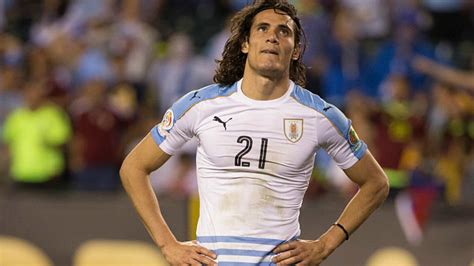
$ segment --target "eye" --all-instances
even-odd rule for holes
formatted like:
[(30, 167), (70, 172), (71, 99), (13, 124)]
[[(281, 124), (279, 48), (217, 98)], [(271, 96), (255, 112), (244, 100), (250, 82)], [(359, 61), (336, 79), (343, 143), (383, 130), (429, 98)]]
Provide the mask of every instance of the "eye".
[(285, 36), (285, 37), (290, 35), (290, 33), (291, 33), (289, 29), (285, 28), (280, 28), (279, 33), (281, 34), (279, 35)]
[(263, 25), (261, 25), (257, 27), (257, 31), (264, 32), (267, 30), (267, 26)]

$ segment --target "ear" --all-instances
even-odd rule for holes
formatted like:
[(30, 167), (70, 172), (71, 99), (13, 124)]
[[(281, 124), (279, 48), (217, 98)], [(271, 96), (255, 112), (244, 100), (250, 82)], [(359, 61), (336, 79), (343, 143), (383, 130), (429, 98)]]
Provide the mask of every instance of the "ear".
[(249, 50), (248, 52), (249, 47), (248, 38), (246, 38), (246, 39), (241, 45), (241, 52), (245, 54), (248, 54)]
[(292, 60), (298, 60), (300, 56), (301, 50), (301, 49), (300, 45), (297, 45), (294, 50), (292, 56)]

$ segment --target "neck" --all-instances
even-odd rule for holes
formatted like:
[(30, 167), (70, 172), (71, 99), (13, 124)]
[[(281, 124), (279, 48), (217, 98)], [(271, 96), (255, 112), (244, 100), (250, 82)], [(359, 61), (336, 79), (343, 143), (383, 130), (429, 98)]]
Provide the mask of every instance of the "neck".
[(289, 87), (290, 83), (289, 77), (285, 76), (276, 79), (274, 78), (269, 78), (258, 75), (246, 75), (244, 70), (244, 74), (241, 87), (244, 94), (248, 97), (255, 100), (271, 100), (276, 99), (284, 95), (287, 91)]

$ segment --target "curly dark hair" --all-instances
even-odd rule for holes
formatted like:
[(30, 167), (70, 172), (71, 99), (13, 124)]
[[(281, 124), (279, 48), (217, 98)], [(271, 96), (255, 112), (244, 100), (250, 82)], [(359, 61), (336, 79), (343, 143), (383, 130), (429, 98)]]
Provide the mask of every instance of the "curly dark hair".
[(250, 37), (250, 30), (255, 16), (262, 11), (269, 9), (273, 9), (277, 12), (290, 16), (295, 23), (295, 45), (300, 46), (301, 52), (298, 60), (292, 60), (290, 67), (290, 79), (300, 86), (305, 86), (306, 78), (306, 69), (302, 61), (302, 56), (306, 47), (306, 38), (297, 14), (296, 8), (285, 0), (255, 0), (253, 4), (246, 7), (237, 13), (231, 20), (231, 35), (227, 41), (222, 56), (222, 60), (216, 60), (218, 66), (213, 80), (220, 85), (228, 86), (243, 78), (245, 63), (247, 55), (241, 51), (242, 44)]

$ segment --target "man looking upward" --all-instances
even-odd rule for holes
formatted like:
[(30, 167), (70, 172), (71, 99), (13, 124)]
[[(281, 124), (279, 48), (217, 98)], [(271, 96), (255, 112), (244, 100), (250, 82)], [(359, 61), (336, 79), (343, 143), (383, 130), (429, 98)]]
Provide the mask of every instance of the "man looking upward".
[[(354, 131), (350, 121), (335, 107), (303, 88), (305, 82), (304, 69), (301, 59), (304, 50), (303, 33), (295, 8), (284, 0), (265, 0), (256, 2), (237, 13), (232, 21), (231, 34), (214, 78), (216, 84), (191, 92), (179, 99), (165, 114), (162, 122), (153, 128), (126, 158), (121, 169), (121, 175), (124, 186), (150, 234), (168, 261), (174, 265), (189, 264), (230, 265), (238, 263), (287, 265), (292, 264), (319, 264), (337, 248), (384, 200), (388, 193), (387, 179), (381, 168)], [(162, 217), (157, 199), (148, 180), (149, 173), (160, 167), (188, 140), (195, 136), (199, 141), (196, 160), (200, 203), (200, 214), (197, 231), (197, 242), (178, 242)], [(299, 212), (314, 164), (314, 154), (322, 147), (360, 188), (333, 225), (328, 225), (328, 230), (316, 240), (300, 240)]]

